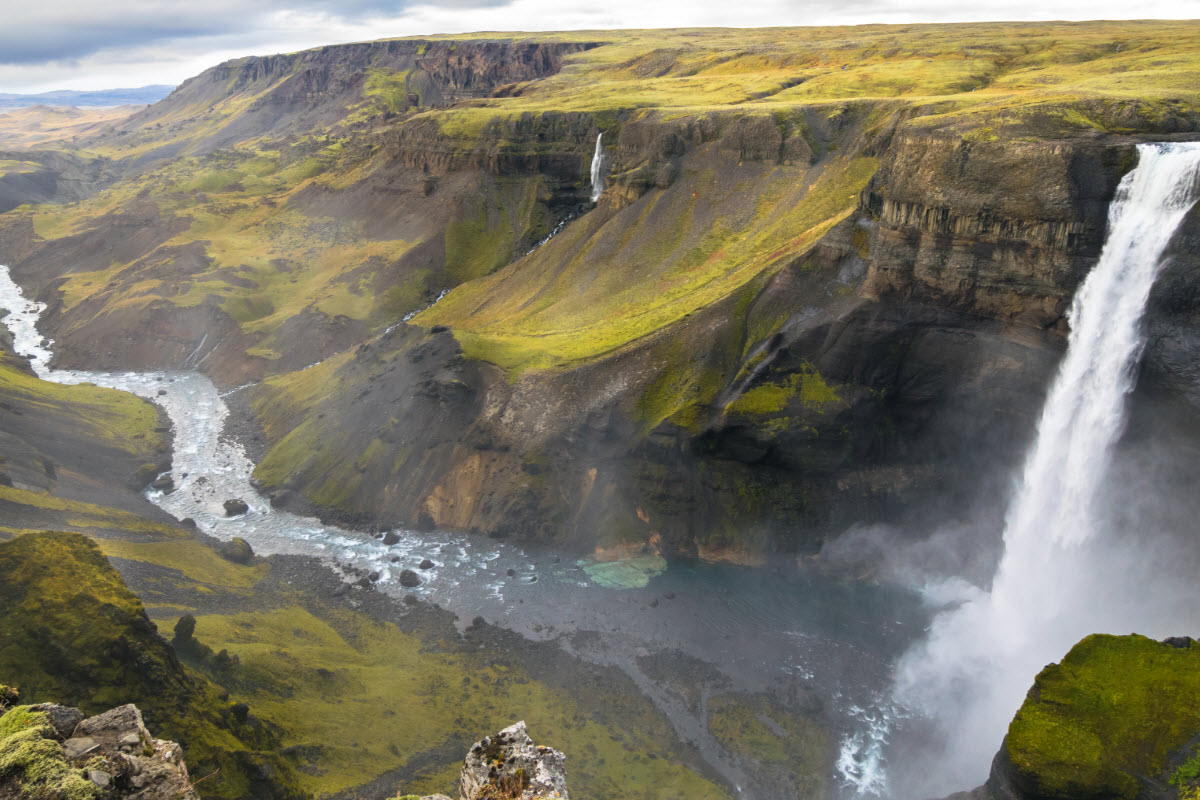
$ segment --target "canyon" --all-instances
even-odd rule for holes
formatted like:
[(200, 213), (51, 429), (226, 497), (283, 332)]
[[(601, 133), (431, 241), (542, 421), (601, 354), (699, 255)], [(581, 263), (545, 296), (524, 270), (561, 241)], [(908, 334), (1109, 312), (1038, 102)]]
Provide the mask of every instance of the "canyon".
[[(402, 38), (230, 61), (188, 80), (164, 100), (64, 142), (0, 153), (0, 259), (25, 299), (38, 301), (36, 336), (4, 349), (0, 537), (54, 529), (90, 533), (161, 622), (194, 612), (229, 653), (295, 649), (327, 625), (352, 644), (358, 611), (288, 595), (283, 576), (309, 558), (377, 574), (350, 595), (401, 627), (388, 634), (468, 653), (461, 636), (527, 637), (526, 679), (538, 684), (537, 658), (555, 659), (574, 688), (595, 664), (624, 709), (652, 707), (643, 728), (622, 732), (623, 767), (652, 734), (664, 744), (652, 767), (696, 797), (744, 788), (749, 796), (849, 796), (869, 790), (879, 757), (835, 698), (827, 677), (858, 658), (864, 715), (887, 715), (888, 664), (918, 639), (932, 612), (918, 591), (962, 579), (988, 590), (1004, 549), (1004, 515), (1071, 329), (1067, 309), (1106, 245), (1109, 209), (1142, 144), (1200, 140), (1199, 25), (1184, 21), (585, 33)], [(1200, 214), (1184, 213), (1145, 304), (1144, 337), (1107, 492), (1135, 526), (1193, 566), (1196, 499), (1182, 489), (1197, 451)], [(750, 666), (728, 661), (714, 642), (673, 617), (662, 652), (646, 652), (654, 627), (617, 611), (627, 596), (644, 611), (670, 605), (654, 587), (674, 580), (672, 591), (721, 619), (712, 588), (768, 583), (772, 592), (842, 598), (836, 625), (767, 622)], [(220, 437), (224, 418), (254, 473), (247, 518), (226, 522), (216, 493), (180, 517), (186, 491), (183, 395)], [(192, 664), (227, 692), (255, 694), (274, 714), (262, 737), (312, 725), (278, 697), (291, 676), (240, 678), (208, 659)], [(320, 794), (355, 790), (356, 756), (313, 748), (326, 777), (298, 776), (311, 736), (271, 770)], [(427, 772), (384, 752), (372, 781), (397, 768), (437, 791), (436, 759), (511, 721), (476, 714), (430, 751)], [(578, 578), (544, 566), (578, 560), (581, 572), (632, 566), (636, 586), (607, 599), (565, 588)], [(453, 572), (492, 553), (529, 587), (525, 612), (506, 612), (519, 591), (489, 575)], [(819, 639), (794, 666), (808, 678), (781, 677), (773, 628)], [(627, 784), (598, 766), (572, 793), (652, 792), (646, 774)], [(1029, 778), (999, 769), (987, 786), (995, 797), (1038, 796)], [(238, 533), (267, 561), (231, 565), (212, 546)], [(415, 593), (395, 585), (417, 554), (443, 570)], [(161, 402), (166, 412), (89, 384), (116, 385)], [(627, 651), (598, 619), (607, 612), (629, 629)], [(1030, 750), (1010, 735), (1009, 761), (1024, 769)], [(142, 490), (169, 471), (178, 495)], [(79, 375), (72, 386), (46, 381), (48, 367)], [(730, 629), (755, 626), (758, 610), (731, 617)], [(385, 531), (405, 537), (393, 552), (376, 544)], [(1167, 769), (1161, 752), (1132, 770)], [(431, 547), (463, 549), (452, 567)], [(920, 739), (921, 721), (893, 722)], [(580, 748), (605, 738), (575, 731)], [(547, 655), (560, 634), (568, 654)], [(597, 723), (621, 728), (628, 713)], [(236, 782), (211, 789), (237, 797)]]

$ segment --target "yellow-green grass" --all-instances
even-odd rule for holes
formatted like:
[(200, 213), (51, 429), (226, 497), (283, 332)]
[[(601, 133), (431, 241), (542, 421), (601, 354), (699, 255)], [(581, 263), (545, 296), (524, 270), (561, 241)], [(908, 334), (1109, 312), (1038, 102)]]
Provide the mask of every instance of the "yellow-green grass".
[[(469, 742), (524, 718), (536, 740), (568, 752), (572, 796), (583, 798), (725, 798), (724, 791), (677, 763), (668, 743), (675, 738), (667, 722), (636, 694), (612, 694), (603, 704), (542, 682), (519, 666), (494, 661), (495, 656), (429, 646), (389, 625), (350, 611), (326, 611), (321, 618), (295, 605), (265, 612), (198, 616), (195, 636), (214, 649), (226, 648), (241, 660), (234, 680), (243, 687), (256, 714), (284, 729), (284, 746), (320, 747), (319, 768), (305, 779), (306, 787), (320, 795), (349, 789), (386, 772), (403, 767), (409, 759), (448, 741)], [(423, 778), (403, 788), (407, 792), (451, 791), (461, 754), (455, 753), (445, 764), (423, 765)]]
[(180, 529), (154, 521), (134, 513), (100, 505), (66, 499), (52, 494), (12, 487), (0, 486), (0, 511), (6, 511), (9, 518), (24, 519), (38, 519), (42, 530), (49, 527), (97, 534), (101, 536), (124, 535), (140, 538), (174, 538), (183, 535)]
[(25, 174), (35, 172), (40, 169), (40, 165), (34, 162), (9, 159), (0, 159), (0, 176), (15, 174)]
[(999, 23), (808, 28), (603, 31), (533, 34), (483, 34), (448, 37), (467, 40), (479, 36), (548, 41), (602, 41), (606, 45), (569, 57), (561, 73), (523, 86), (519, 97), (494, 98), (478, 103), (482, 107), (443, 116), (447, 133), (476, 134), (486, 122), (484, 108), (508, 115), (529, 111), (560, 110), (596, 111), (639, 108), (690, 109), (816, 104), (855, 98), (905, 98), (920, 109), (932, 100), (974, 109), (983, 117), (994, 113), (985, 101), (1035, 105), (1053, 100), (1070, 103), (1098, 98), (1177, 99), (1195, 109), (1200, 92), (1200, 26), (1194, 20), (1071, 23)]
[(234, 590), (251, 588), (263, 578), (267, 570), (265, 565), (247, 566), (233, 563), (221, 557), (211, 548), (193, 539), (155, 542), (146, 542), (112, 539), (97, 540), (101, 550), (108, 557), (148, 563), (177, 570), (187, 579), (214, 589)]
[(162, 435), (155, 430), (158, 423), (157, 413), (153, 405), (129, 393), (86, 384), (64, 385), (41, 380), (15, 367), (0, 353), (0, 399), (23, 409), (23, 413), (44, 415), (59, 420), (62, 427), (82, 439), (99, 443), (124, 452), (144, 462), (155, 462), (163, 444)]
[(797, 797), (819, 797), (824, 795), (831, 745), (828, 734), (818, 723), (799, 715), (787, 713), (764, 698), (733, 695), (722, 695), (708, 700), (709, 728), (712, 734), (732, 755), (759, 764), (759, 769), (782, 772), (787, 775)]
[(731, 293), (765, 271), (779, 268), (806, 250), (856, 206), (859, 194), (877, 167), (873, 158), (836, 160), (809, 184), (804, 169), (746, 164), (735, 180), (720, 179), (711, 171), (685, 176), (665, 191), (654, 191), (617, 215), (582, 220), (530, 256), (488, 277), (462, 285), (431, 309), (415, 317), (415, 325), (452, 325), (467, 354), (512, 370), (553, 367), (602, 355), (658, 330)]
[(806, 410), (821, 413), (844, 406), (844, 402), (833, 387), (829, 386), (817, 370), (809, 366), (801, 372), (793, 373), (782, 383), (763, 383), (749, 389), (726, 405), (726, 413), (750, 416), (763, 416), (776, 414), (784, 410), (793, 399), (797, 399)]

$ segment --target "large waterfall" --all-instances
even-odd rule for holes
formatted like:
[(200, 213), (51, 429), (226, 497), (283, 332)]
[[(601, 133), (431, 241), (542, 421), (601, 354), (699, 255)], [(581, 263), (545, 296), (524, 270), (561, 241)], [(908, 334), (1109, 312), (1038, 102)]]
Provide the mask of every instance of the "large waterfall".
[(591, 200), (594, 204), (598, 201), (604, 189), (604, 178), (603, 174), (604, 158), (602, 143), (602, 138), (603, 134), (599, 133), (597, 137), (594, 153), (590, 168), (591, 192)]
[(1167, 244), (1196, 199), (1200, 177), (1200, 143), (1139, 145), (1137, 166), (1123, 178), (1109, 212), (1108, 236), (1098, 263), (1080, 287), (1069, 312), (1071, 330), (1067, 351), (1044, 406), (1036, 436), (1006, 518), (1003, 556), (989, 593), (980, 592), (936, 618), (925, 641), (905, 655), (897, 670), (897, 698), (907, 706), (933, 715), (946, 737), (939, 764), (963, 765), (960, 773), (944, 775), (942, 785), (921, 787), (933, 796), (979, 784), (1033, 678), (1045, 664), (1060, 659), (1075, 642), (1092, 632), (1173, 634), (1171, 627), (1196, 618), (1177, 607), (1187, 593), (1139, 576), (1155, 572), (1147, 566), (1154, 550), (1148, 531), (1120, 531), (1108, 523), (1103, 483), (1124, 424), (1124, 406), (1145, 341), (1140, 320)]

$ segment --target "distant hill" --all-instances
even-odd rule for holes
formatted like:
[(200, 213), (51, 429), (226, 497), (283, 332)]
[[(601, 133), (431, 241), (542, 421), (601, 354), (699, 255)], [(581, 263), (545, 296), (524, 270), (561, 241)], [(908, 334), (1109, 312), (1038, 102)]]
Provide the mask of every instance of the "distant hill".
[(146, 105), (154, 103), (166, 97), (175, 87), (170, 85), (149, 85), (144, 87), (88, 91), (59, 90), (37, 94), (0, 93), (0, 109), (20, 108), (36, 105), (94, 107), (128, 105)]

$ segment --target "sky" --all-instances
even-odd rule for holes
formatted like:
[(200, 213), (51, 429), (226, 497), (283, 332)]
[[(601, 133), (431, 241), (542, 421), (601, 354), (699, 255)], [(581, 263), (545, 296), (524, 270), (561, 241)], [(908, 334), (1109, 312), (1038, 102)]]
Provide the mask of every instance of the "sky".
[(716, 26), (740, 27), (1003, 20), (1057, 20), (1200, 17), (1200, 0), (898, 0), (569, 0), (444, 0), (435, 3), (403, 0), (72, 0), (0, 0), (0, 92), (37, 92), (58, 89), (104, 89), (178, 83), (208, 67), (235, 57), (287, 52), (325, 44), (403, 36), (475, 31), (548, 30)]

